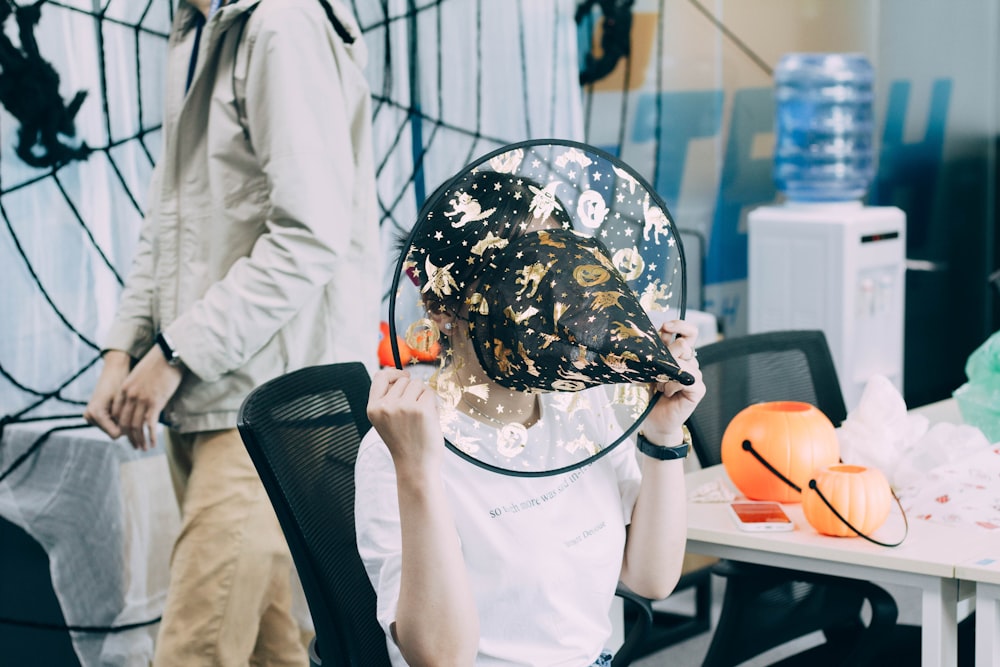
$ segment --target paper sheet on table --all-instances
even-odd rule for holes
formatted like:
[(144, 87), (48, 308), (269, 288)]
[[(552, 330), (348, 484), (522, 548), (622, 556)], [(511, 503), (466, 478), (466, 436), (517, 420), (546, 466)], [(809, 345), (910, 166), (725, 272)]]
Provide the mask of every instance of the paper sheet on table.
[(734, 500), (736, 496), (732, 489), (723, 480), (716, 480), (706, 482), (689, 491), (688, 499), (693, 502), (728, 502)]
[(954, 463), (945, 464), (934, 469), (917, 483), (900, 489), (898, 493), (909, 518), (961, 525), (972, 525), (988, 530), (1000, 530), (1000, 445), (994, 445)]

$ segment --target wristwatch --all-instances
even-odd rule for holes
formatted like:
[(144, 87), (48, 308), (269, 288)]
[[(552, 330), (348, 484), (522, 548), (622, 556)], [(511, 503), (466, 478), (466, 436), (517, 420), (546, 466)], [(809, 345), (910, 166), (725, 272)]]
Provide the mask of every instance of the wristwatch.
[(637, 449), (644, 454), (658, 460), (673, 460), (686, 458), (689, 452), (692, 442), (691, 434), (686, 425), (682, 425), (683, 440), (681, 444), (670, 447), (657, 445), (648, 440), (641, 432), (637, 433), (636, 440)]
[(173, 347), (164, 333), (162, 331), (156, 335), (155, 342), (160, 348), (168, 364), (172, 366), (179, 366), (181, 363), (181, 359)]

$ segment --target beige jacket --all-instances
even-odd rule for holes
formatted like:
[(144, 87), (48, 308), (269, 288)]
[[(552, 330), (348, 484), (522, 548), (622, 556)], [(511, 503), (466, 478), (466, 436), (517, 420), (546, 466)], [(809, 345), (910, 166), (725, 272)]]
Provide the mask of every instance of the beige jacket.
[(234, 428), (239, 407), (248, 392), (268, 379), (306, 365), (359, 359), (374, 369), (379, 330), (381, 261), (372, 150), (370, 92), (364, 75), (365, 51), (357, 23), (337, 0), (325, 0), (355, 41), (349, 45), (336, 32), (320, 0), (240, 0), (218, 10), (203, 28), (196, 68), (188, 93), (184, 94), (194, 36), (194, 8), (181, 1), (169, 41), (162, 153), (154, 172), (143, 229), (117, 315), (103, 347), (124, 350), (139, 359), (151, 348), (157, 331), (165, 332), (188, 371), (164, 413), (168, 425), (185, 432)]

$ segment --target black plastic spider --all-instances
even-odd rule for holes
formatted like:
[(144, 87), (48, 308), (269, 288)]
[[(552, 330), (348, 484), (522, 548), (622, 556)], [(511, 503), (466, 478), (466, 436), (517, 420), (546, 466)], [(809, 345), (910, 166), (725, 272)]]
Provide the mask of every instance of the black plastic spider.
[(59, 93), (59, 74), (41, 55), (34, 34), (34, 30), (41, 16), (41, 6), (46, 0), (39, 0), (31, 5), (19, 6), (10, 0), (0, 0), (0, 27), (14, 13), (20, 40), (20, 48), (16, 47), (4, 32), (0, 29), (0, 102), (20, 123), (16, 153), (26, 164), (41, 168), (51, 168), (73, 160), (86, 159), (92, 150), (84, 143), (75, 147), (64, 143), (61, 137), (75, 137), (75, 118), (88, 92), (84, 90), (78, 91), (69, 103), (65, 104)]

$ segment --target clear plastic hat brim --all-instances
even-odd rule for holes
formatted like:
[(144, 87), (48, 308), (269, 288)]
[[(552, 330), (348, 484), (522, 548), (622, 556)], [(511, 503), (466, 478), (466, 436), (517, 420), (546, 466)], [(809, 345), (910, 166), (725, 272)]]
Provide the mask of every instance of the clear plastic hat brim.
[[(671, 380), (689, 384), (694, 378), (682, 371), (661, 340), (652, 322), (684, 317), (686, 288), (683, 251), (677, 231), (664, 203), (639, 174), (615, 157), (582, 143), (542, 140), (511, 145), (480, 158), (437, 189), (422, 208), (398, 261), (389, 298), (390, 341), (396, 366), (423, 373), (439, 394), (443, 429), (449, 449), (481, 467), (511, 475), (538, 476), (558, 474), (587, 465), (610, 452), (639, 426), (658, 397), (651, 383)], [(521, 423), (523, 415), (474, 413), (467, 406), (491, 407), (500, 387), (538, 396), (540, 417), (536, 423)], [(457, 333), (471, 343), (467, 355), (443, 355), (437, 364), (403, 364), (397, 336), (412, 350), (427, 350), (455, 339)], [(447, 315), (461, 331), (442, 332), (437, 323)]]

